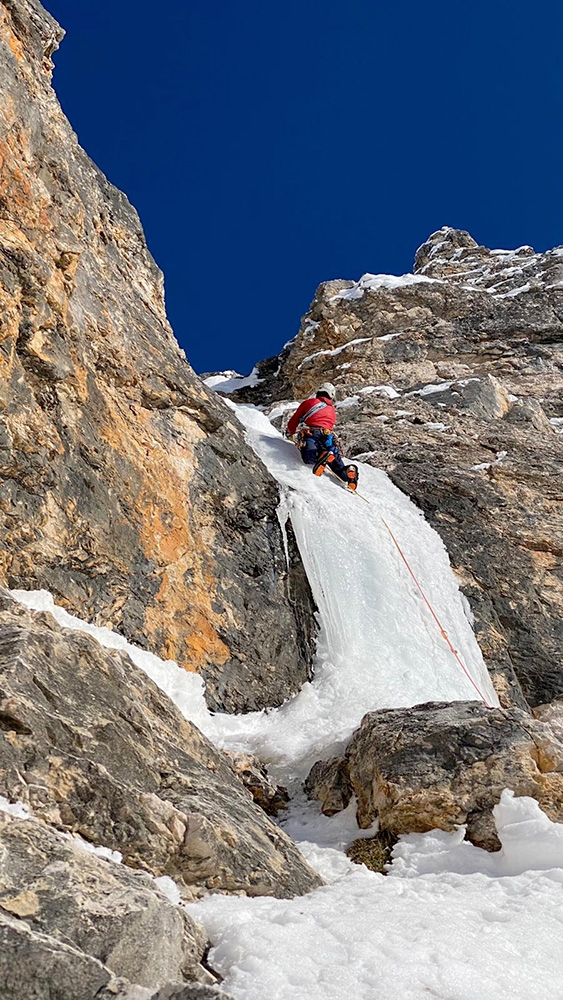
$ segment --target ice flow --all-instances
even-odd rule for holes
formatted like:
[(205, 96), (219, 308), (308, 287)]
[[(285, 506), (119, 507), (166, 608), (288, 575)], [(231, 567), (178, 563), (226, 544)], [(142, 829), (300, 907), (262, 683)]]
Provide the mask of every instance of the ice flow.
[(365, 504), (327, 475), (320, 479), (301, 463), (293, 445), (282, 438), (263, 413), (251, 406), (236, 406), (234, 411), (245, 427), (247, 440), (281, 486), (281, 516), (289, 515), (319, 612), (320, 632), (314, 680), (278, 710), (236, 717), (216, 716), (209, 734), (214, 740), (256, 751), (284, 780), (304, 776), (311, 764), (346, 741), (367, 711), (388, 707), (404, 707), (427, 701), (475, 700), (477, 693), (449, 649), (391, 539), (381, 517), (386, 520), (402, 546), (415, 573), (477, 686), (491, 705), (498, 703), (443, 543), (412, 502), (394, 486), (383, 471), (360, 464), (360, 490), (371, 503)]

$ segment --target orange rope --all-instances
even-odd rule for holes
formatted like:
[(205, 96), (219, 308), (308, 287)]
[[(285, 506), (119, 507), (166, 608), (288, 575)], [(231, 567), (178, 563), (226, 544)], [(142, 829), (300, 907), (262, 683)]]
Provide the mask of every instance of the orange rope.
[[(440, 630), (441, 634), (458, 663), (483, 702), (486, 708), (490, 709), (492, 708), (479, 688), (471, 676), (469, 672), (451, 641), (447, 632), (440, 621), (410, 565), (391, 529), (383, 517), (380, 517), (393, 541), (407, 569), (419, 591), (432, 616)], [(371, 502), (356, 491), (354, 494), (369, 503)], [(329, 465), (326, 466), (336, 479), (339, 479)]]
[(443, 637), (455, 658), (483, 702), (488, 709), (492, 708), (471, 676), (468, 670), (455, 649), (447, 633), (434, 610), (403, 552), (395, 536), (386, 521), (382, 518), (383, 523), (390, 535), (399, 553), (418, 589), (433, 618), (438, 626)]

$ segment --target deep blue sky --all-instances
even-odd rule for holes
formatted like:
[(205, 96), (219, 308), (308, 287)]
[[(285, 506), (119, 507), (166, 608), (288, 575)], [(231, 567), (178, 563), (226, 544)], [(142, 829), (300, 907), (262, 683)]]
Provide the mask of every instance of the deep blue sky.
[(411, 269), (415, 247), (443, 223), (465, 229), (489, 246), (512, 247), (528, 243), (540, 250), (563, 243), (563, 5), (557, 0), (533, 4), (517, 0), (283, 0), (159, 0), (46, 0), (46, 5), (68, 32), (55, 59), (54, 83), (64, 109), (89, 155), (138, 208), (151, 250), (165, 274), (168, 313), (177, 336), (197, 371), (234, 368), (246, 373), (255, 361), (276, 352), (293, 336), (319, 282), (334, 277), (358, 278), (364, 271), (402, 273)]

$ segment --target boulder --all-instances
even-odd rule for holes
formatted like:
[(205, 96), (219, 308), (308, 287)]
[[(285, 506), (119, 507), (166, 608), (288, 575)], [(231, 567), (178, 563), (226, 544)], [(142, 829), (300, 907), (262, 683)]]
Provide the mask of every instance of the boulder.
[(232, 997), (217, 988), (194, 983), (195, 984), (170, 984), (164, 987), (149, 1000), (232, 1000)]
[(537, 431), (550, 434), (554, 432), (554, 428), (550, 423), (548, 418), (539, 400), (522, 398), (513, 403), (506, 414), (505, 419), (514, 425), (518, 425), (524, 427), (528, 425)]
[(319, 761), (314, 764), (304, 784), (304, 789), (307, 795), (316, 799), (322, 803), (322, 812), (329, 817), (347, 808), (353, 793), (346, 759), (341, 757), (335, 757), (324, 761)]
[[(432, 388), (432, 392), (424, 396), (425, 401), (443, 408), (464, 411), (471, 411), (476, 417), (488, 421), (501, 418), (507, 414), (510, 408), (510, 402), (507, 393), (495, 377), (488, 375), (483, 378), (473, 377), (445, 382), (442, 389), (439, 384)], [(421, 390), (413, 390), (417, 393)]]
[(170, 875), (189, 891), (242, 891), (250, 894), (290, 896), (308, 891), (319, 884), (319, 877), (310, 869), (291, 840), (264, 814), (234, 772), (227, 758), (181, 715), (169, 698), (122, 652), (106, 649), (85, 633), (61, 629), (49, 614), (34, 613), (4, 594), (0, 600), (0, 793), (12, 801), (22, 800), (39, 817), (65, 831), (77, 833), (93, 843), (122, 852), (126, 864), (159, 875)]
[(132, 993), (127, 994), (125, 984), (120, 984), (102, 963), (74, 947), (48, 935), (33, 931), (27, 923), (0, 911), (0, 977), (3, 1000), (23, 1000), (27, 998), (38, 1000), (95, 1000), (149, 1000), (152, 991), (144, 990), (141, 995)]
[[(554, 821), (563, 822), (563, 743), (547, 725), (518, 710), (486, 709), (480, 702), (459, 702), (454, 704), (430, 703), (406, 709), (383, 710), (367, 714), (354, 734), (342, 759), (331, 767), (332, 781), (339, 785), (345, 772), (357, 801), (357, 819), (361, 828), (368, 828), (378, 817), (381, 830), (395, 836), (408, 833), (422, 833), (435, 829), (451, 831), (461, 824), (467, 824), (467, 837), (477, 846), (494, 851), (500, 847), (492, 814), (504, 788), (536, 799), (544, 812)], [(334, 812), (335, 792), (326, 782), (327, 774), (315, 766), (308, 779), (309, 794), (319, 799), (322, 809), (330, 815)], [(315, 781), (315, 767), (322, 780)]]
[(230, 760), (236, 774), (250, 792), (255, 802), (270, 816), (277, 816), (280, 811), (287, 808), (290, 798), (288, 791), (284, 786), (276, 785), (269, 776), (267, 768), (255, 755), (232, 751), (225, 751), (226, 755)]
[(182, 908), (169, 901), (150, 875), (103, 859), (92, 853), (90, 845), (61, 835), (36, 819), (21, 819), (0, 811), (0, 912), (26, 921), (31, 930), (60, 940), (97, 959), (117, 976), (146, 987), (157, 988), (166, 983), (188, 979), (214, 984), (213, 976), (200, 964), (208, 943), (206, 933)]
[(44, 933), (34, 931), (26, 921), (11, 917), (0, 910), (0, 980), (2, 984), (2, 1000), (86, 1000), (233, 1000), (226, 993), (214, 987), (196, 983), (177, 983), (167, 984), (156, 992), (151, 988), (143, 987), (113, 975), (105, 965), (76, 948)]

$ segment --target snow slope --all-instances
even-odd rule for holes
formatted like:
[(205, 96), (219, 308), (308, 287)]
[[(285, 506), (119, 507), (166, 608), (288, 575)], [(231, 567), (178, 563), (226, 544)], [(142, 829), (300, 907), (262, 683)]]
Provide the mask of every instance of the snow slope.
[(560, 1000), (563, 995), (563, 961), (561, 949), (561, 917), (562, 868), (541, 872), (530, 871), (513, 878), (445, 872), (408, 878), (379, 875), (350, 863), (349, 870), (336, 874), (334, 882), (307, 896), (285, 901), (270, 899), (251, 900), (212, 896), (187, 909), (203, 922), (215, 946), (208, 957), (213, 967), (225, 977), (221, 986), (239, 1000), (463, 1000)]

